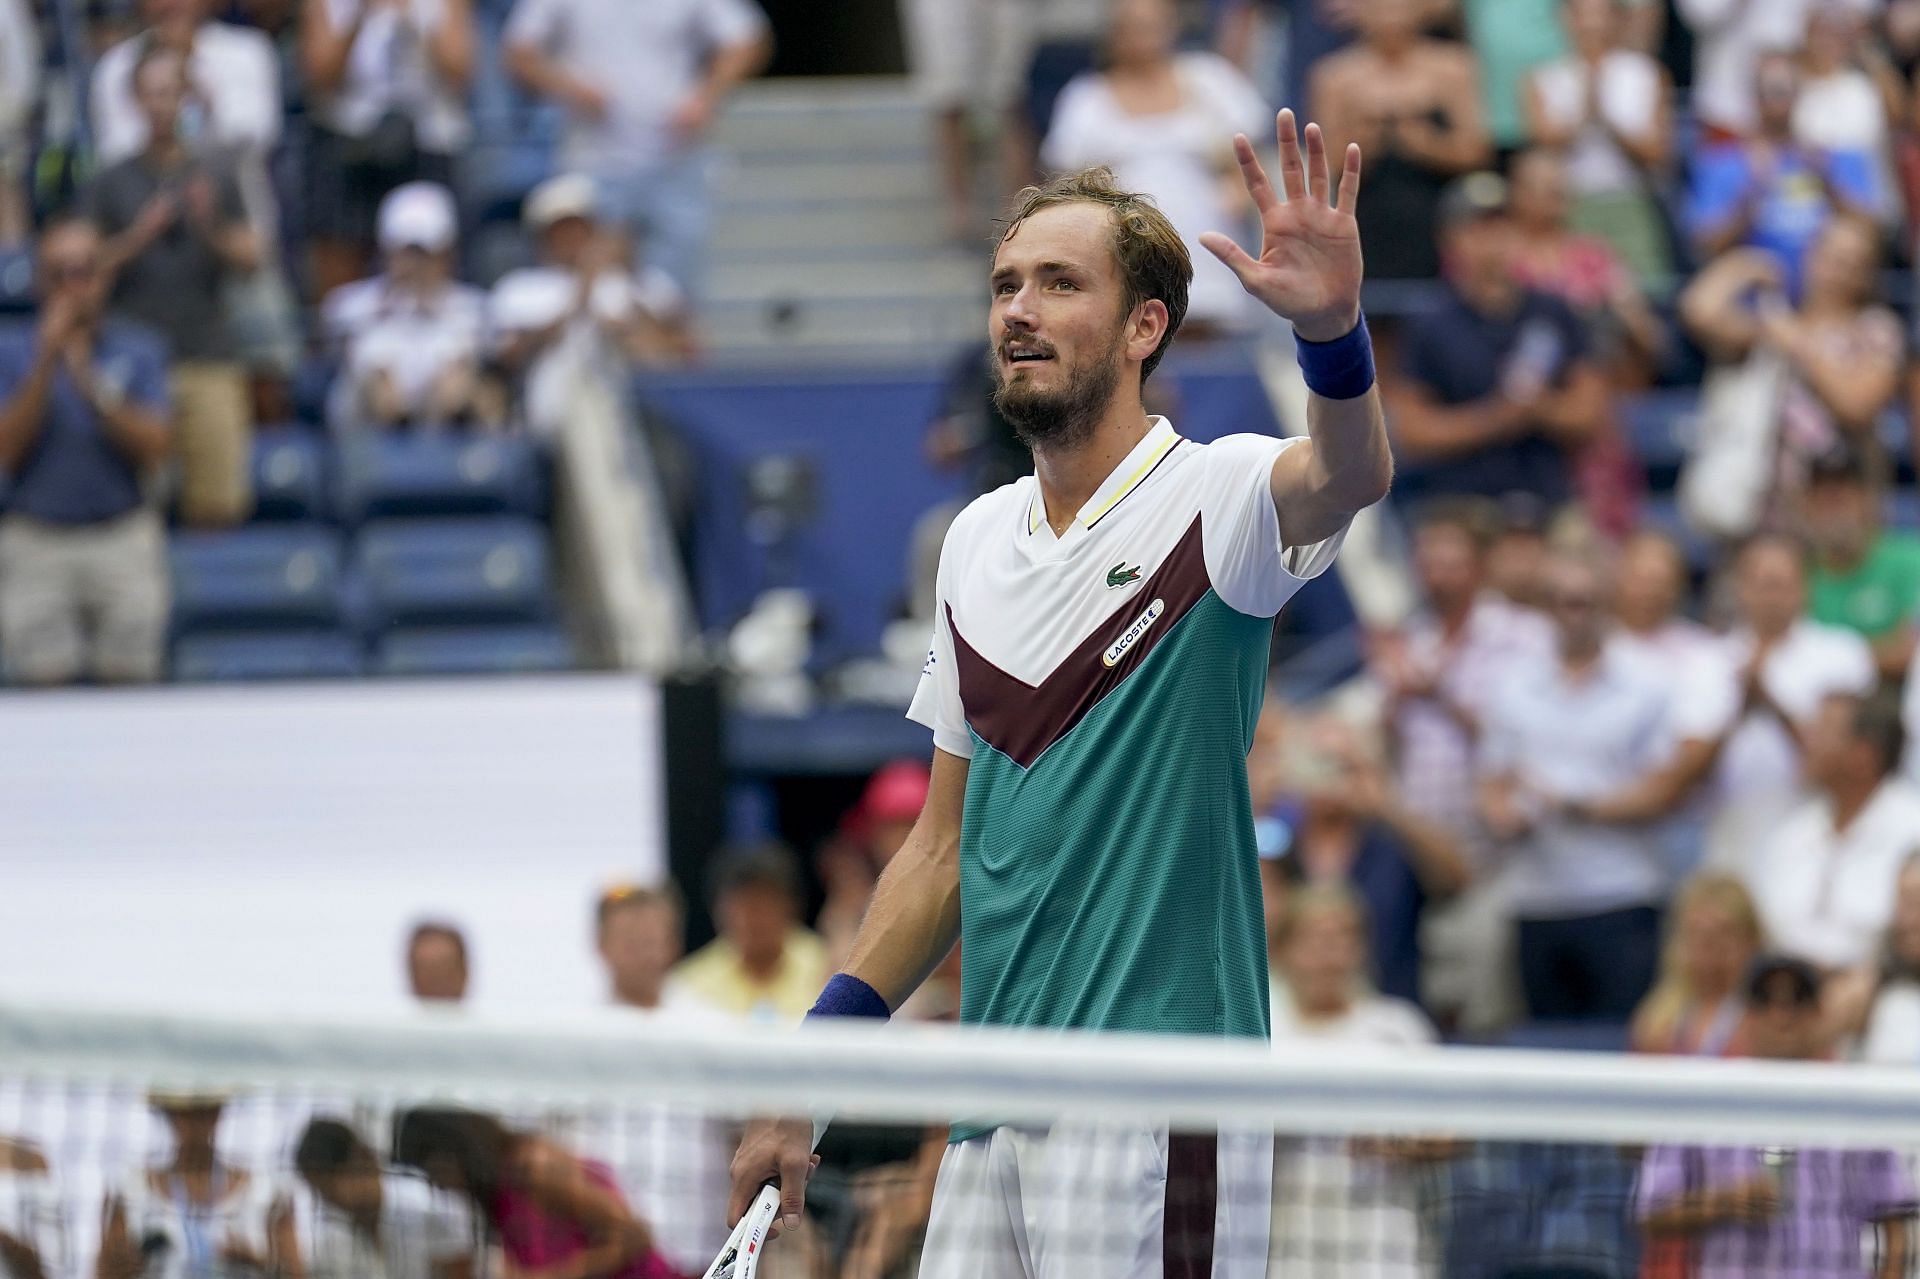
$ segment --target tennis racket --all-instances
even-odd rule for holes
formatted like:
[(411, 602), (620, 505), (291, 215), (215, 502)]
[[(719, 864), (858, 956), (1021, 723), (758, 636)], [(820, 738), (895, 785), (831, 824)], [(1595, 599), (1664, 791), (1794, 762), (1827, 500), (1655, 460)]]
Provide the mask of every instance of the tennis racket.
[(719, 1255), (705, 1273), (703, 1279), (755, 1279), (759, 1262), (765, 1246), (768, 1231), (780, 1208), (780, 1191), (776, 1185), (769, 1184), (762, 1187), (754, 1203), (738, 1223)]

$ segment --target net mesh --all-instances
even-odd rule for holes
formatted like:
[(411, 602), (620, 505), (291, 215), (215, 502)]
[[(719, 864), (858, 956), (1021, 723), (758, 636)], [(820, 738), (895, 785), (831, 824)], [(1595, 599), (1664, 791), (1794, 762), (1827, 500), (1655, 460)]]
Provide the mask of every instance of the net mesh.
[(701, 1275), (727, 1237), (728, 1160), (752, 1115), (833, 1113), (801, 1227), (767, 1248), (762, 1275), (863, 1279), (903, 1276), (1552, 1276), (1892, 1276), (1909, 1274), (1913, 1155), (1920, 1150), (1920, 1080), (1901, 1071), (1450, 1049), (1380, 1052), (1331, 1043), (1283, 1046), (906, 1027), (774, 1030), (620, 1017), (507, 1023), (455, 1017), (299, 1021), (0, 1007), (0, 1271), (15, 1276), (236, 1276)]

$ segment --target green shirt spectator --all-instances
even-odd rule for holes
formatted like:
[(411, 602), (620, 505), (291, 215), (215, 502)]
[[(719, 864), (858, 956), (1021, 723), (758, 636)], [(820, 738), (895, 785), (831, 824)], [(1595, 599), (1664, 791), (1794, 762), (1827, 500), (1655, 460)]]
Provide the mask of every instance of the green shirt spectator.
[(1488, 127), (1495, 145), (1503, 150), (1521, 146), (1529, 139), (1522, 99), (1522, 87), (1533, 68), (1566, 56), (1569, 47), (1560, 18), (1560, 0), (1464, 0), (1463, 7), (1468, 37), (1478, 59)]
[(1887, 635), (1920, 614), (1920, 536), (1903, 532), (1883, 532), (1862, 560), (1849, 571), (1837, 571), (1824, 564), (1817, 564), (1810, 583), (1811, 615), (1816, 621), (1852, 630), (1871, 640)]
[(1871, 644), (1881, 677), (1889, 679), (1903, 678), (1913, 657), (1920, 604), (1920, 536), (1908, 531), (1885, 531), (1881, 525), (1882, 490), (1871, 461), (1859, 450), (1843, 446), (1813, 459), (1801, 501), (1801, 515), (1812, 552), (1808, 591), (1810, 614), (1817, 621), (1857, 632)]

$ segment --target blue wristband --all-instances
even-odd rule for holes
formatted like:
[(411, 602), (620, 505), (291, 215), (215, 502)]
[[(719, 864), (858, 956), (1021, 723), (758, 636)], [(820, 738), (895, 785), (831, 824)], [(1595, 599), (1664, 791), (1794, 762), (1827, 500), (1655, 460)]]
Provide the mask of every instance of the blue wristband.
[(835, 974), (829, 981), (807, 1015), (807, 1019), (835, 1017), (852, 1017), (888, 1019), (892, 1013), (884, 998), (872, 987), (860, 979), (843, 972)]
[(1313, 342), (1296, 336), (1297, 359), (1309, 390), (1325, 399), (1350, 400), (1365, 394), (1375, 384), (1375, 370), (1371, 340), (1363, 313), (1353, 329), (1343, 336), (1327, 342)]

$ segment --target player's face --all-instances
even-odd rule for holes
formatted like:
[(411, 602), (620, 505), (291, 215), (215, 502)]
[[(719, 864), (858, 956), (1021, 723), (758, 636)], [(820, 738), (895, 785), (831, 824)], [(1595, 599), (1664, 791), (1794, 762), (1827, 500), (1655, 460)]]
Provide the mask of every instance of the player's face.
[(1031, 447), (1070, 446), (1087, 438), (1111, 401), (1128, 358), (1144, 359), (1154, 345), (1136, 353), (1131, 342), (1140, 308), (1127, 309), (1113, 246), (1111, 212), (1096, 204), (1065, 204), (1041, 210), (1011, 229), (996, 252), (991, 284), (990, 341), (997, 406)]

